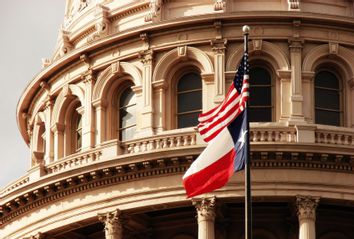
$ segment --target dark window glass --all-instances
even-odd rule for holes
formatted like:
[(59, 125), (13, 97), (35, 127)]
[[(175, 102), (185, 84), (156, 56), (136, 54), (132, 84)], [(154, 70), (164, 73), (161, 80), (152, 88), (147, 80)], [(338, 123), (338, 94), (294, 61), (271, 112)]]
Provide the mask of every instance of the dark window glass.
[(76, 151), (80, 150), (82, 146), (82, 118), (81, 114), (77, 113), (78, 115), (77, 114), (76, 125)]
[(127, 88), (121, 95), (119, 101), (119, 137), (121, 141), (123, 141), (128, 140), (133, 138), (136, 130), (136, 100), (135, 95), (131, 88)]
[(340, 103), (341, 91), (339, 81), (335, 74), (331, 72), (327, 71), (322, 71), (317, 73), (315, 79), (315, 122), (319, 124), (333, 125), (338, 126), (341, 124), (341, 114)]
[(180, 128), (196, 126), (198, 122), (198, 116), (201, 112), (202, 108), (202, 84), (200, 74), (194, 73), (187, 73), (178, 81), (177, 90), (177, 127)]
[(316, 75), (316, 79), (320, 79), (318, 80), (317, 81), (317, 85), (318, 87), (322, 87), (334, 89), (339, 89), (339, 82), (336, 76), (336, 75), (331, 72), (327, 71), (321, 71)]
[(272, 85), (271, 76), (269, 72), (265, 68), (259, 67), (255, 67), (250, 69), (250, 86), (249, 90), (250, 94), (249, 103), (249, 120), (252, 122), (272, 122)]

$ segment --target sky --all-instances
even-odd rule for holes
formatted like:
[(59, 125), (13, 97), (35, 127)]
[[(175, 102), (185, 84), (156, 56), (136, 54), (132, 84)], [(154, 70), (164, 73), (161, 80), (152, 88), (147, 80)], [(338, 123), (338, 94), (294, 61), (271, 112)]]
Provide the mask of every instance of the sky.
[(16, 107), (19, 99), (25, 88), (34, 77), (41, 71), (42, 67), (41, 59), (51, 57), (55, 47), (59, 29), (64, 18), (65, 0), (0, 0), (0, 81), (1, 85), (0, 90), (0, 188), (2, 188), (11, 182), (24, 175), (30, 166), (30, 157), (29, 148), (25, 143), (20, 134), (17, 126), (16, 115)]

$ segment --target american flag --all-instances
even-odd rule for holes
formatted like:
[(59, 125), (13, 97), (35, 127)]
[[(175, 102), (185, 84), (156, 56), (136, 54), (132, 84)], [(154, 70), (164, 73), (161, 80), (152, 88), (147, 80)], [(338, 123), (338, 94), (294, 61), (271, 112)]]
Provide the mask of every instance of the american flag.
[(249, 86), (248, 79), (249, 81), (249, 74), (248, 53), (244, 53), (244, 54), (232, 84), (231, 85), (225, 98), (221, 104), (207, 112), (199, 115), (198, 120), (199, 121), (198, 128), (199, 132), (205, 141), (208, 142), (214, 138), (226, 127), (245, 109), (249, 94), (248, 90)]

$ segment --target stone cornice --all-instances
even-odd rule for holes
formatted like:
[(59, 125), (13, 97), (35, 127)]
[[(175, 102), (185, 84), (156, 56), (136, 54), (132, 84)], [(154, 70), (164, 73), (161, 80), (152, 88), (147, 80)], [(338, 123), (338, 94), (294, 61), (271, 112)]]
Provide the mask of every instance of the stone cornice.
[[(68, 176), (60, 177), (54, 175), (53, 179), (47, 179), (50, 183), (35, 187), (22, 193), (18, 193), (16, 197), (4, 202), (0, 206), (0, 228), (14, 219), (36, 208), (49, 204), (53, 201), (61, 199), (73, 194), (80, 193), (87, 190), (91, 190), (119, 183), (137, 180), (142, 180), (153, 177), (165, 175), (180, 174), (186, 171), (190, 164), (197, 155), (184, 156), (169, 158), (155, 159), (147, 161), (135, 161), (122, 164), (121, 160), (112, 161), (111, 165), (106, 167), (98, 165), (88, 170), (81, 169), (79, 174), (71, 174), (64, 173)], [(251, 167), (256, 168), (271, 169), (275, 168), (284, 169), (297, 169), (316, 170), (333, 172), (354, 173), (354, 155), (342, 155), (301, 152), (294, 152), (255, 151), (251, 153)]]
[(115, 184), (129, 181), (140, 180), (143, 178), (152, 177), (169, 174), (183, 173), (191, 163), (193, 156), (186, 156), (178, 158), (172, 158), (160, 159), (137, 163), (131, 163), (93, 170), (85, 173), (59, 180), (38, 188), (35, 188), (11, 201), (7, 202), (0, 206), (0, 228), (15, 218), (28, 212), (35, 208), (40, 207), (54, 201), (68, 196), (72, 194), (79, 193), (83, 191)]

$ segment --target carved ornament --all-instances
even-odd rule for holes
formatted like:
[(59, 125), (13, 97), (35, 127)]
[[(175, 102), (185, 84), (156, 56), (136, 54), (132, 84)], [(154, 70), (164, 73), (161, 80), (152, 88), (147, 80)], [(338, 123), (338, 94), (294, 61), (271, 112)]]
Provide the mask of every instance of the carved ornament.
[(144, 17), (145, 22), (151, 22), (158, 18), (160, 16), (162, 1), (160, 0), (150, 0), (149, 7), (149, 13)]
[(225, 11), (226, 5), (226, 0), (216, 0), (214, 4), (214, 11)]
[(318, 205), (319, 201), (319, 197), (301, 196), (297, 196), (296, 199), (297, 212), (299, 220), (300, 221), (305, 219), (316, 220), (316, 209)]
[(102, 214), (98, 214), (98, 218), (103, 224), (104, 222), (105, 228), (106, 238), (110, 235), (114, 235), (121, 234), (122, 232), (122, 212), (118, 209), (115, 210), (115, 211)]
[(193, 203), (196, 208), (197, 212), (198, 222), (203, 221), (214, 221), (215, 219), (216, 214), (215, 212), (216, 200), (216, 196), (209, 198), (203, 198), (202, 200), (198, 201), (193, 201)]

